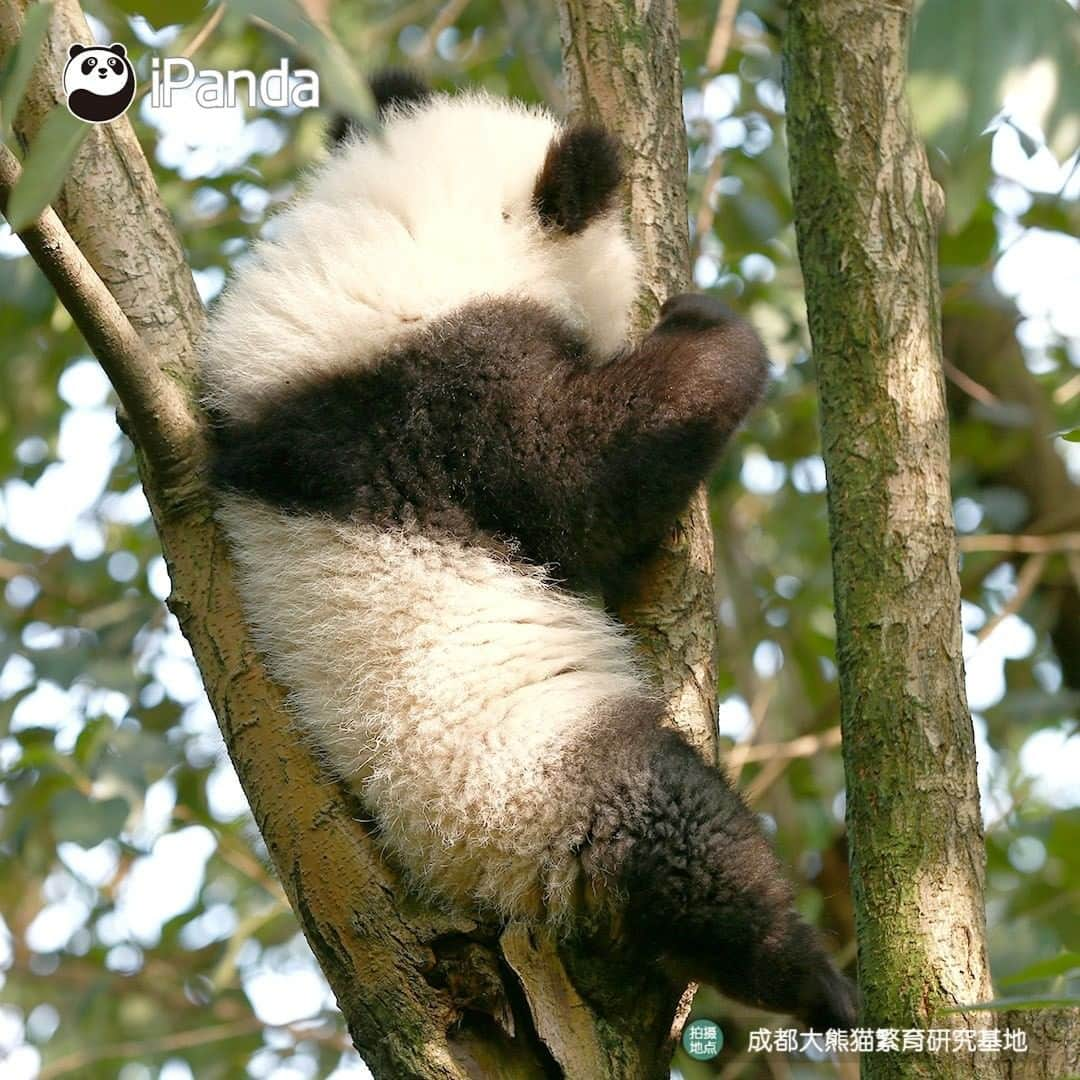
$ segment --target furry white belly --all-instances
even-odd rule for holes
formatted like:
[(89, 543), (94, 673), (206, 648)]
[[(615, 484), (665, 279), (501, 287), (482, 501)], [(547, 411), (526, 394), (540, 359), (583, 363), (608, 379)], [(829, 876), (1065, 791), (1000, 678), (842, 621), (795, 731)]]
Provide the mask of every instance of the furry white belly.
[(573, 850), (585, 840), (592, 800), (573, 780), (573, 747), (595, 742), (612, 699), (648, 692), (635, 668), (628, 639), (603, 613), (545, 583), (541, 574), (460, 544), (282, 512), (239, 496), (219, 512), (234, 544), (247, 614), (272, 675), (289, 690), (294, 715), (332, 770), (353, 785), (380, 825), (384, 842), (417, 884), (461, 903), (478, 903), (512, 914), (560, 918), (579, 886), (580, 867)]

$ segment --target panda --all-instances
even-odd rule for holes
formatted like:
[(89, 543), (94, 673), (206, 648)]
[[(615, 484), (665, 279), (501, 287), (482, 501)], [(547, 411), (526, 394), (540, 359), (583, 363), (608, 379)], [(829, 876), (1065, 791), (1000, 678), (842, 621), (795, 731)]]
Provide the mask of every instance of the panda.
[(811, 929), (793, 910), (792, 893), (754, 817), (724, 777), (665, 723), (665, 706), (635, 654), (632, 639), (595, 598), (616, 596), (658, 546), (764, 387), (767, 363), (755, 332), (710, 297), (675, 295), (641, 345), (627, 344), (639, 274), (618, 201), (623, 166), (615, 139), (596, 125), (566, 126), (541, 109), (476, 93), (438, 94), (396, 72), (373, 82), (381, 133), (350, 132), (226, 289), (209, 321), (200, 363), (218, 511), (231, 545), (246, 613), (271, 674), (288, 689), (295, 721), (334, 774), (352, 788), (375, 820), (380, 843), (419, 893), (465, 910), (542, 923), (567, 934), (605, 917), (642, 956), (673, 975), (705, 981), (740, 1001), (797, 1016), (819, 1029), (852, 1027), (855, 995)]
[(136, 83), (135, 74), (123, 44), (114, 43), (107, 47), (92, 46), (88, 47), (75, 43), (69, 47), (69, 58), (63, 73), (63, 83), (69, 111), (79, 119), (93, 123), (103, 123), (121, 116), (130, 105), (135, 93)]

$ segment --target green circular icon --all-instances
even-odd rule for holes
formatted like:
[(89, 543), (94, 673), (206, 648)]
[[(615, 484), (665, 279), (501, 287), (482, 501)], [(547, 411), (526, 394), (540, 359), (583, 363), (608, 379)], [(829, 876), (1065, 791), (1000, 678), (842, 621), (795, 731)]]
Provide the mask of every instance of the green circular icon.
[(688, 1055), (695, 1060), (710, 1060), (718, 1055), (723, 1046), (723, 1033), (716, 1021), (700, 1018), (692, 1021), (685, 1027), (682, 1036), (682, 1045)]

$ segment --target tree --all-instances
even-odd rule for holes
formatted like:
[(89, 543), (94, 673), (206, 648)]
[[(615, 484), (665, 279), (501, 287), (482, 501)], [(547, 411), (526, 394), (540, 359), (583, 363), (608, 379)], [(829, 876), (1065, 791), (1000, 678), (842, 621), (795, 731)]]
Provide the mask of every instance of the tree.
[[(197, 483), (198, 442), (190, 404), (191, 350), (203, 315), (188, 265), (210, 289), (313, 153), (321, 121), (261, 110), (254, 126), (282, 137), (219, 172), (188, 174), (135, 108), (129, 118), (87, 136), (47, 217), (26, 235), (118, 383), (172, 569), (175, 606), (192, 639), (268, 850), (236, 811), (220, 812), (208, 793), (225, 770), (194, 733), (194, 705), (157, 672), (161, 583), (151, 525), (102, 513), (102, 548), (38, 539), (15, 500), (0, 523), (0, 666), (0, 754), (0, 909), (11, 932), (11, 956), (0, 924), (0, 966), (6, 978), (0, 1044), (14, 1022), (47, 1055), (43, 1075), (114, 1076), (119, 1062), (184, 1061), (199, 1078), (295, 1057), (323, 1076), (349, 1042), (329, 1007), (312, 1023), (275, 1019), (251, 991), (251, 975), (299, 952), (287, 893), (369, 1061), (378, 1073), (451, 1076), (505, 1068), (529, 1076), (562, 1062), (571, 1076), (661, 1074), (686, 1006), (639, 972), (556, 951), (550, 942), (425, 912), (400, 891), (362, 826), (286, 736), (277, 689), (266, 684), (239, 620), (226, 560)], [(659, 299), (688, 284), (682, 158), (689, 143), (693, 278), (750, 313), (778, 359), (776, 387), (654, 569), (645, 594), (625, 610), (661, 670), (680, 724), (711, 754), (717, 688), (729, 769), (777, 827), (777, 845), (799, 875), (800, 903), (834, 934), (842, 957), (855, 949), (845, 844), (833, 799), (842, 788), (822, 474), (784, 150), (778, 47), (787, 4), (681, 2), (681, 47), (669, 4), (638, 15), (619, 3), (562, 4), (568, 106), (612, 125), (633, 151), (635, 221), (652, 270), (639, 315), (646, 326)], [(1012, 229), (1066, 234), (1075, 227), (1075, 195), (1032, 194), (1027, 210), (996, 207), (987, 193), (1004, 182), (981, 130), (1001, 105), (1004, 79), (1022, 69), (1066, 71), (1076, 15), (1055, 0), (1032, 0), (1030, 19), (1000, 21), (999, 0), (926, 0), (919, 10), (911, 86), (936, 175), (948, 194), (940, 250), (966, 634), (976, 673), (1006, 631), (1028, 630), (1035, 644), (998, 661), (1007, 690), (995, 696), (970, 679), (977, 724), (996, 755), (987, 831), (994, 971), (1062, 1003), (1077, 965), (1069, 902), (1080, 882), (1075, 805), (1040, 790), (1046, 779), (1023, 761), (1030, 744), (1050, 738), (1065, 758), (1076, 652), (1068, 614), (1077, 579), (1070, 476), (1053, 433), (1076, 425), (1076, 377), (1058, 331), (1029, 371), (1007, 307), (985, 289)], [(821, 383), (834, 516), (845, 521), (836, 585), (850, 612), (882, 608), (917, 616), (872, 555), (910, 550), (874, 513), (854, 513), (881, 493), (851, 482), (889, 472), (895, 429), (879, 432), (872, 461), (852, 461), (836, 408), (857, 392), (879, 409), (880, 371), (898, 363), (888, 333), (872, 341), (884, 258), (866, 260), (848, 298), (820, 283), (821, 236), (879, 255), (861, 232), (864, 172), (837, 170), (867, 149), (857, 119), (904, 131), (905, 153), (919, 154), (896, 104), (903, 12), (850, 4), (851, 22), (828, 29), (819, 4), (792, 11), (790, 124), (804, 159), (823, 162), (821, 175), (798, 171), (802, 244)], [(562, 98), (555, 13), (514, 0), (373, 4), (302, 6), (358, 54), (418, 62), (441, 86), (469, 80), (524, 97)], [(14, 489), (44, 491), (70, 440), (85, 346), (27, 263), (0, 250), (1, 457)], [(124, 20), (115, 4), (95, 8), (114, 36), (158, 50), (194, 54), (207, 66), (268, 69), (300, 50), (348, 85), (331, 41), (282, 3), (257, 31), (238, 18), (254, 4), (212, 8), (178, 38)], [(863, 932), (885, 944), (870, 957), (871, 1009), (921, 1005), (896, 978), (910, 958), (936, 995), (951, 950), (881, 907), (884, 837), (869, 784), (848, 783)], [(74, 3), (57, 4), (16, 122), (24, 165), (40, 195), (62, 171), (65, 129), (49, 122), (66, 42), (87, 37)], [(117, 932), (126, 884), (166, 841), (202, 832), (214, 852), (195, 892), (158, 931)], [(867, 756), (895, 791), (899, 739), (877, 740), (852, 690), (891, 696), (897, 675), (844, 620), (840, 653), (849, 769)], [(30, 72), (46, 6), (0, 1), (0, 122), (11, 123), (18, 81)], [(1036, 1052), (1010, 1063), (1017, 1077), (1075, 1072), (1063, 1011), (983, 1016), (970, 1024), (1025, 1027)], [(922, 279), (904, 294), (922, 317), (918, 362), (935, 403), (932, 247), (924, 215), (902, 196), (888, 204), (910, 228)], [(763, 1075), (764, 1059), (737, 1060), (744, 1028), (765, 1022), (702, 989), (693, 1010), (722, 1020), (729, 1046), (713, 1063), (676, 1057), (683, 1076)], [(940, 408), (928, 453), (936, 480), (932, 543), (943, 571), (926, 608), (956, 634)], [(934, 924), (955, 927), (954, 895), (977, 907), (978, 821), (969, 815)], [(1072, 124), (1067, 79), (1060, 79), (1040, 129), (1055, 147)], [(132, 454), (122, 449), (98, 504), (111, 506), (135, 492)], [(853, 99), (843, 55), (884, 55), (881, 71), (857, 72), (866, 95)], [(854, 367), (858, 381), (836, 363), (851, 328), (868, 331)], [(73, 902), (87, 909), (64, 935), (43, 929)], [(42, 720), (59, 699), (80, 701), (78, 721)], [(954, 685), (948, 734), (962, 736), (967, 715)], [(805, 206), (827, 190), (838, 212), (825, 223)], [(167, 822), (141, 828), (164, 791), (173, 793)], [(194, 19), (198, 5), (171, 0), (166, 22)], [(687, 75), (687, 129), (679, 121), (679, 52)], [(914, 781), (938, 777), (936, 761), (922, 758)], [(940, 1000), (967, 1000), (959, 973)], [(874, 536), (867, 559), (848, 528)], [(1017, 411), (1039, 417), (1031, 432), (1017, 428)], [(708, 519), (716, 527), (716, 602)], [(721, 631), (723, 663), (714, 670), (714, 629)], [(918, 712), (904, 735), (933, 729)], [(907, 466), (924, 459), (901, 439)], [(280, 886), (251, 851), (274, 862)], [(137, 144), (159, 150), (150, 165)]]
[[(985, 931), (984, 854), (973, 729), (964, 691), (958, 564), (950, 489), (948, 421), (942, 365), (936, 231), (945, 206), (915, 130), (905, 94), (912, 5), (881, 6), (852, 1), (792, 5), (785, 43), (793, 196), (820, 394), (823, 454), (828, 475), (849, 837), (865, 1023), (871, 1027), (991, 1027), (991, 1017), (961, 1010), (992, 997)], [(975, 1053), (964, 1056), (866, 1054), (863, 1068), (867, 1076), (1002, 1076), (999, 1058)]]
[[(992, 997), (985, 945), (982, 838), (973, 732), (964, 694), (959, 584), (949, 482), (948, 423), (941, 363), (940, 312), (935, 232), (944, 205), (913, 127), (905, 96), (910, 9), (853, 3), (805, 4), (792, 9), (786, 44), (793, 193), (821, 402), (822, 444), (828, 474), (849, 830), (860, 961), (860, 985), (869, 1027), (926, 1027), (941, 1022), (940, 1010)], [(871, 1054), (865, 1059), (868, 1075), (997, 1075), (997, 1064), (977, 1056), (914, 1064), (910, 1059)], [(978, 1016), (956, 1017), (957, 1026), (978, 1027)]]

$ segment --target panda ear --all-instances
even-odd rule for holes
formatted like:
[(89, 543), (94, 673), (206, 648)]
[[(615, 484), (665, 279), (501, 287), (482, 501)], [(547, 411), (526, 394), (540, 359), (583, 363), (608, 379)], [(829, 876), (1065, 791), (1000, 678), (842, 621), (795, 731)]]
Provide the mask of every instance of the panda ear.
[(611, 206), (623, 177), (620, 147), (612, 135), (599, 125), (581, 124), (566, 129), (552, 141), (534, 188), (533, 203), (543, 226), (570, 234), (582, 231), (593, 219)]
[(126, 58), (126, 47), (121, 43), (114, 43), (109, 46), (109, 50), (122, 58)]
[[(391, 108), (415, 107), (424, 103), (432, 96), (432, 90), (414, 73), (402, 68), (387, 68), (373, 75), (369, 81), (378, 119), (382, 122)], [(326, 136), (327, 147), (334, 149), (352, 135), (366, 133), (364, 125), (352, 117), (341, 113), (332, 117)]]
[(432, 95), (432, 91), (421, 78), (409, 70), (401, 68), (386, 68), (371, 77), (370, 86), (380, 120), (384, 118), (390, 108), (407, 106), (414, 107), (425, 103)]
[(68, 55), (69, 59), (73, 58), (86, 50), (86, 47), (78, 43), (74, 43), (69, 46)]

